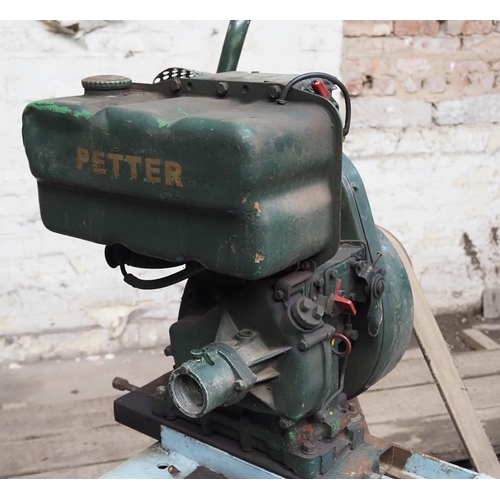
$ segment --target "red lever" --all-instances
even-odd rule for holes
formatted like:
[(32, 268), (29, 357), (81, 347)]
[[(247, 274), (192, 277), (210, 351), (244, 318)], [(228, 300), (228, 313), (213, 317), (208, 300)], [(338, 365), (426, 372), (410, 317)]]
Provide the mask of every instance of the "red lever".
[(329, 99), (331, 98), (331, 94), (322, 81), (317, 79), (312, 82), (311, 85), (316, 94), (318, 94), (325, 98)]
[(342, 314), (356, 315), (357, 311), (352, 301), (346, 298), (339, 295), (341, 286), (341, 281), (339, 278), (337, 281), (335, 294), (334, 298), (334, 302), (337, 307)]

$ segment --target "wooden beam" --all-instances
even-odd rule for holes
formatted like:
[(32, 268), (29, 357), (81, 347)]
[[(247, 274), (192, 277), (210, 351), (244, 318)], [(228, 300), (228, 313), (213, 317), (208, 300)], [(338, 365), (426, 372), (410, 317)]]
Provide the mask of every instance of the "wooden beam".
[(474, 329), (464, 329), (459, 333), (459, 337), (470, 347), (475, 350), (491, 350), (500, 349), (500, 345), (484, 333), (478, 330)]
[(471, 461), (478, 471), (500, 479), (500, 464), (472, 403), (449, 350), (436, 321), (413, 269), (407, 254), (400, 242), (388, 231), (380, 228), (395, 248), (404, 265), (409, 278), (414, 300), (414, 333), (447, 409)]
[[(369, 389), (368, 393), (394, 388), (417, 386), (427, 384), (434, 384), (434, 379), (429, 371), (425, 358), (403, 360), (386, 376)], [(492, 350), (471, 351), (456, 353), (454, 357), (457, 363), (459, 374), (463, 380), (494, 375), (500, 375), (500, 349)], [(494, 390), (498, 391), (498, 388), (491, 388), (492, 392)]]

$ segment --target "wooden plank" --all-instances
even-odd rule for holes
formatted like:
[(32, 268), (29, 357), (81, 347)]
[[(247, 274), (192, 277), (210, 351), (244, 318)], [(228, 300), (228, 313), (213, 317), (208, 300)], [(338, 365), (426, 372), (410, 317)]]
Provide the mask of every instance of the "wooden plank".
[(72, 468), (76, 468), (106, 462), (125, 461), (155, 442), (155, 440), (119, 424), (112, 424), (90, 429), (77, 429), (67, 430), (56, 436), (45, 436), (30, 440), (12, 441), (0, 444), (0, 457), (8, 457), (8, 460), (0, 460), (0, 478), (16, 477), (43, 473), (67, 468), (70, 463)]
[(465, 329), (459, 332), (459, 337), (468, 345), (473, 349), (478, 350), (491, 350), (500, 349), (500, 344), (499, 344), (479, 330), (473, 329)]
[(424, 359), (421, 351), (420, 348), (409, 348), (404, 354), (401, 360), (402, 361), (404, 361), (412, 359)]
[[(425, 360), (422, 356), (420, 359), (415, 358), (402, 361), (385, 377), (374, 385), (369, 391), (376, 391), (400, 387), (409, 387), (417, 385), (433, 384), (434, 380), (429, 370)], [(490, 375), (500, 375), (500, 349), (495, 350), (470, 351), (455, 354), (459, 374), (463, 380)]]
[(118, 397), (121, 393), (112, 388), (112, 379), (116, 376), (121, 376), (128, 379), (133, 384), (141, 386), (169, 371), (172, 367), (173, 361), (172, 357), (166, 358), (162, 351), (158, 349), (117, 353), (113, 359), (102, 357), (95, 361), (89, 361), (83, 358), (78, 362), (74, 360), (63, 360), (59, 362), (52, 360), (23, 365), (18, 369), (12, 370), (5, 364), (0, 364), (0, 377), (2, 381), (0, 389), (0, 401), (2, 405), (14, 403), (32, 405), (49, 405), (114, 395)]
[(42, 437), (60, 435), (67, 431), (78, 428), (82, 433), (91, 428), (114, 424), (113, 401), (119, 397), (120, 393), (115, 396), (62, 403), (54, 405), (35, 405), (24, 408), (0, 411), (0, 443), (12, 441), (32, 440)]
[[(424, 384), (426, 385), (395, 388), (377, 391), (369, 391), (358, 396), (369, 426), (376, 423), (389, 422), (399, 419), (418, 419), (438, 415), (445, 415), (447, 410), (441, 398), (438, 390), (434, 384)], [(476, 410), (496, 407), (500, 415), (500, 375), (493, 375), (484, 377), (465, 380), (465, 385)]]
[(500, 323), (495, 324), (491, 323), (482, 323), (474, 325), (473, 324), (473, 328), (478, 330), (485, 331), (495, 331), (500, 330)]
[(46, 472), (14, 477), (12, 478), (29, 479), (98, 479), (115, 468), (124, 461), (112, 461), (110, 462), (102, 463), (85, 466), (64, 468), (55, 470), (51, 470)]
[(452, 357), (415, 274), (406, 252), (398, 240), (391, 234), (381, 228), (398, 253), (403, 263), (409, 278), (413, 294), (414, 304), (414, 333), (447, 408), (465, 448), (472, 462), (479, 472), (486, 473), (494, 477), (500, 478), (500, 464), (477, 415), (455, 365)]
[[(448, 414), (415, 419), (398, 419), (370, 425), (370, 431), (378, 437), (386, 439), (417, 452), (425, 453), (447, 461), (467, 460), (468, 456)], [(496, 453), (500, 455), (500, 410), (496, 407), (481, 410), (477, 412)]]

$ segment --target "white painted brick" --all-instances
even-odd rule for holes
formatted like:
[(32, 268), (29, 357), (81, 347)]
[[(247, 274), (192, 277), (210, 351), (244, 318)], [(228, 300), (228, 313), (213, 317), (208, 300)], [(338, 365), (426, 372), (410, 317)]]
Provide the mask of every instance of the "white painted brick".
[(434, 113), (435, 118), (438, 125), (478, 124), (485, 123), (498, 123), (500, 120), (500, 94), (488, 94), (484, 95), (465, 97), (461, 99), (440, 102), (436, 104), (436, 109)]
[(401, 132), (389, 129), (361, 129), (355, 128), (349, 133), (344, 144), (344, 152), (352, 159), (360, 157), (364, 157), (390, 155), (395, 153), (400, 138)]
[(382, 98), (358, 98), (353, 101), (352, 106), (352, 121), (353, 127), (382, 127), (386, 128), (395, 127), (422, 126), (429, 126), (432, 122), (432, 105), (422, 100), (404, 101), (394, 97), (386, 97)]
[[(500, 279), (494, 270), (500, 259), (498, 248), (491, 243), (491, 228), (500, 226), (500, 198), (499, 194), (500, 166), (500, 156), (484, 154), (434, 154), (408, 155), (365, 159), (360, 159), (355, 162), (365, 183), (376, 222), (387, 228), (399, 237), (408, 250), (427, 297), (435, 312), (464, 308), (479, 304), (483, 287), (498, 285)], [(475, 269), (464, 250), (462, 236), (464, 232), (468, 234), (476, 248), (481, 266), (480, 270)]]

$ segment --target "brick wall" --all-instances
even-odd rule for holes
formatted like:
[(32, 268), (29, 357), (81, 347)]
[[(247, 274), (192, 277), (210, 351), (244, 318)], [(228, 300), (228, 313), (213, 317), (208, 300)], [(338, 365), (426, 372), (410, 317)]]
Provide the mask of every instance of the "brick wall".
[(396, 234), (407, 247), (430, 303), (436, 313), (479, 306), (483, 287), (500, 287), (500, 253), (498, 243), (498, 229), (500, 225), (500, 38), (500, 21), (428, 21), (345, 21), (344, 28), (341, 74), (353, 97), (352, 131), (345, 144), (346, 151), (357, 166), (366, 184), (376, 220)]
[[(106, 267), (101, 246), (48, 232), (40, 221), (35, 178), (30, 174), (21, 139), (21, 117), (24, 107), (32, 100), (82, 94), (81, 79), (94, 74), (124, 74), (139, 82), (150, 82), (162, 69), (177, 65), (209, 72), (215, 72), (228, 21), (140, 21), (110, 22), (78, 39), (49, 31), (38, 21), (15, 22), (1, 21), (0, 26), (0, 131), (2, 149), (0, 169), (0, 361), (30, 361), (43, 358), (87, 356), (124, 349), (167, 345), (169, 326), (177, 317), (181, 286), (155, 291), (138, 291), (124, 284), (118, 270)], [(319, 69), (334, 73), (339, 70), (342, 22), (276, 22), (256, 21), (251, 24), (239, 65), (240, 69), (291, 73)], [(147, 278), (160, 276), (161, 272), (137, 272)]]

